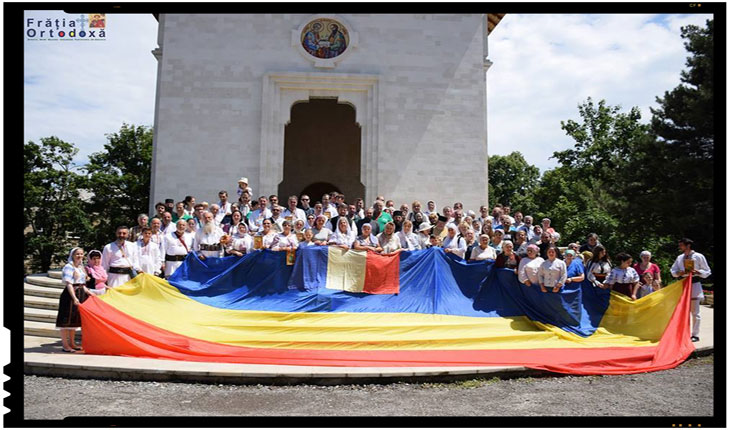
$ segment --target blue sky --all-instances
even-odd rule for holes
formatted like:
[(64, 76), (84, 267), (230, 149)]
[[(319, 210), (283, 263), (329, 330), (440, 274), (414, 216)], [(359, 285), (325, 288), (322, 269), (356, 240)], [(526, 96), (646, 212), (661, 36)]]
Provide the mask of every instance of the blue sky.
[(655, 99), (680, 83), (680, 71), (685, 68), (687, 54), (680, 36), (680, 27), (690, 24), (702, 26), (712, 15), (640, 15), (636, 14), (604, 15), (551, 15), (507, 14), (491, 34), (489, 42), (489, 58), (494, 64), (487, 73), (488, 101), (488, 145), (490, 155), (505, 155), (519, 150), (529, 163), (539, 167), (541, 171), (555, 167), (557, 163), (549, 158), (553, 152), (570, 148), (573, 142), (560, 128), (560, 120), (579, 119), (577, 106), (590, 96), (596, 101), (604, 99), (611, 105), (620, 105), (625, 112), (635, 105), (641, 109), (643, 122), (649, 122), (651, 114), (649, 108), (657, 106)]
[[(560, 120), (577, 119), (577, 106), (589, 96), (627, 109), (636, 105), (642, 110), (644, 122), (650, 118), (649, 106), (656, 106), (655, 97), (676, 86), (687, 55), (682, 43), (679, 27), (688, 24), (703, 25), (710, 15), (553, 15), (507, 14), (490, 36), (489, 57), (494, 64), (487, 74), (489, 153), (503, 155), (519, 150), (530, 163), (544, 170), (555, 167), (555, 161), (549, 159), (553, 152), (571, 147), (572, 142), (560, 128)], [(90, 154), (104, 149), (105, 133), (116, 132), (123, 122), (152, 126), (154, 119), (154, 104), (157, 63), (150, 51), (157, 46), (157, 22), (152, 15), (107, 15), (106, 41), (26, 41), (24, 67), (24, 135), (26, 141), (52, 135), (73, 143), (80, 149), (76, 162), (84, 162)], [(77, 18), (62, 12), (30, 11), (25, 16), (36, 19)]]

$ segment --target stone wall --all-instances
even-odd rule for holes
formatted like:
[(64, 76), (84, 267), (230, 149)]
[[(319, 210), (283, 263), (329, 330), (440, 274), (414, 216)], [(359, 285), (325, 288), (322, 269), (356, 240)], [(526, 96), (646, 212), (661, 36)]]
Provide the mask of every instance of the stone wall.
[[(275, 186), (260, 181), (269, 171), (281, 168), (281, 162), (272, 161), (260, 171), (260, 165), (270, 144), (262, 145), (268, 131), (262, 131), (262, 107), (265, 103), (265, 75), (273, 73), (352, 75), (377, 76), (377, 100), (369, 93), (368, 112), (357, 112), (360, 125), (364, 127), (367, 119), (374, 139), (363, 140), (363, 162), (373, 177), (366, 180), (367, 171), (362, 173), (368, 205), (379, 193), (400, 202), (434, 199), (440, 207), (461, 200), (467, 209), (477, 209), (487, 199), (487, 166), (484, 48), (484, 19), (482, 15), (331, 15), (347, 23), (349, 32), (357, 34), (357, 46), (332, 69), (319, 69), (292, 45), (291, 33), (309, 20), (310, 15), (228, 15), (160, 15), (160, 74), (158, 83), (152, 203), (168, 197), (180, 200), (187, 194), (193, 194), (198, 201), (215, 199), (220, 188), (234, 194), (237, 178), (247, 176), (255, 195), (276, 193)], [(309, 95), (328, 90), (309, 88)]]

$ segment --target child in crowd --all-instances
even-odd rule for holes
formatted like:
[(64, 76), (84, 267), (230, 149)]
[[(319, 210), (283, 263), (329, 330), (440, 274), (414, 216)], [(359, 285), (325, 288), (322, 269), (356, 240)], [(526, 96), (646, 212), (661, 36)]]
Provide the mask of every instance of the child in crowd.
[(107, 287), (106, 283), (108, 276), (101, 263), (101, 252), (97, 250), (91, 250), (88, 255), (88, 264), (86, 268), (87, 272), (89, 275), (90, 279), (94, 284), (93, 288), (87, 286), (92, 293), (96, 295), (100, 295), (105, 293)]
[(316, 245), (313, 240), (314, 235), (313, 234), (312, 229), (307, 228), (309, 229), (305, 229), (303, 234), (304, 236), (304, 241), (299, 243), (298, 247), (307, 247), (314, 246)]
[(440, 247), (439, 238), (435, 235), (431, 234), (429, 239), (430, 241), (430, 246), (433, 247)]

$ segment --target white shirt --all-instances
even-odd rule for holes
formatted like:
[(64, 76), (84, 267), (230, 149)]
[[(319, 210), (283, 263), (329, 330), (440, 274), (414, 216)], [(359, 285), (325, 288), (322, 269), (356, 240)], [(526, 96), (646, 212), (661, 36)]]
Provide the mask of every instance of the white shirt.
[(323, 208), (323, 212), (329, 212), (332, 218), (338, 216), (338, 212), (336, 206), (330, 204), (330, 205), (327, 209)]
[(316, 232), (313, 228), (313, 241), (327, 241), (332, 233), (332, 232), (329, 228), (323, 227), (320, 231)]
[(145, 245), (142, 239), (137, 241), (137, 245), (139, 252), (139, 260), (142, 270), (146, 273), (155, 274), (155, 275), (160, 273), (163, 262), (161, 251), (159, 246), (151, 240)]
[(230, 214), (231, 214), (232, 210), (232, 203), (229, 201), (224, 204), (220, 201), (219, 200), (218, 205), (220, 207), (219, 214), (223, 214), (224, 215), (220, 218), (222, 219), (225, 215)]
[[(699, 277), (704, 279), (711, 275), (711, 271), (705, 257), (700, 253), (692, 251), (689, 257), (688, 257), (683, 253), (678, 256), (670, 269), (672, 276), (679, 277), (679, 273), (685, 270), (684, 261), (687, 257), (694, 261), (694, 269), (699, 272)], [(695, 276), (693, 278), (693, 283), (697, 283), (701, 282)]]
[(606, 261), (602, 261), (596, 262), (589, 261), (586, 267), (585, 271), (587, 280), (595, 284), (596, 280), (595, 274), (604, 274), (607, 276), (611, 271), (611, 267), (610, 263)]
[[(163, 251), (163, 241), (165, 236), (165, 232), (159, 231), (156, 233), (153, 232), (151, 237), (150, 240), (151, 241), (157, 244), (161, 251)], [(164, 252), (163, 255), (164, 257)]]
[[(178, 232), (174, 231), (169, 234), (165, 235), (162, 246), (162, 259), (166, 255), (176, 256), (179, 255), (186, 255), (188, 252), (193, 250), (194, 233), (184, 232), (181, 238), (179, 240), (176, 234)], [(185, 245), (182, 245), (184, 241)]]
[(161, 222), (160, 230), (163, 234), (167, 233), (171, 231), (175, 231), (176, 229), (176, 223), (174, 223), (171, 221), (166, 227), (163, 222), (162, 224)]
[(292, 216), (292, 223), (299, 219), (306, 222), (306, 214), (303, 210), (299, 208), (295, 208), (294, 212), (293, 212), (288, 208), (283, 211), (281, 216), (285, 218), (288, 216)]
[[(539, 282), (538, 273), (540, 267), (544, 261), (544, 259), (538, 255), (535, 259), (531, 259), (528, 257), (523, 257), (520, 261), (518, 268), (518, 279), (521, 283), (525, 283), (528, 279), (532, 284), (536, 284)], [(567, 280), (567, 273), (566, 278)]]
[(486, 249), (482, 249), (480, 245), (476, 245), (472, 250), (471, 256), (470, 256), (472, 260), (480, 261), (489, 259), (492, 260), (496, 260), (496, 251), (491, 246), (487, 246)]
[[(353, 242), (357, 236), (357, 229), (356, 224), (354, 221), (350, 221), (350, 229), (349, 227), (350, 234), (350, 238)], [(336, 232), (337, 230), (337, 225), (333, 225), (333, 222), (334, 218), (332, 218), (325, 223), (325, 227), (332, 231), (332, 232)], [(339, 214), (336, 215), (338, 217), (336, 221), (334, 222), (339, 223)], [(345, 218), (347, 218), (346, 215)]]
[(549, 259), (544, 261), (540, 266), (538, 270), (538, 281), (546, 287), (553, 287), (559, 284), (564, 285), (567, 278), (567, 269), (563, 260), (557, 258), (551, 262)]
[(351, 232), (344, 233), (340, 232), (336, 232), (329, 235), (328, 244), (331, 245), (344, 245), (351, 248), (354, 242), (355, 238), (352, 237)]
[(257, 235), (263, 237), (262, 242), (262, 249), (269, 249), (273, 246), (274, 241), (278, 235), (275, 231), (271, 230), (270, 230), (269, 234), (263, 236), (260, 234)]
[(249, 231), (255, 232), (259, 230), (264, 219), (270, 218), (272, 215), (271, 211), (267, 208), (259, 209), (252, 211), (249, 217)]
[(273, 222), (272, 227), (277, 233), (279, 233), (283, 231), (283, 222), (287, 220), (282, 216), (281, 215), (276, 218), (272, 217)]
[(634, 283), (639, 282), (640, 279), (638, 273), (631, 267), (627, 267), (626, 269), (622, 269), (619, 267), (614, 267), (606, 279), (604, 283), (610, 285), (616, 283)]
[(401, 231), (396, 233), (401, 243), (401, 248), (408, 250), (418, 250), (422, 249), (420, 241), (417, 235), (412, 232), (407, 234), (403, 231)]
[(133, 242), (125, 241), (122, 246), (123, 250), (118, 246), (117, 242), (113, 242), (104, 246), (102, 253), (102, 266), (108, 273), (110, 267), (132, 267), (139, 272), (141, 269), (139, 262), (137, 245)]
[(382, 249), (383, 247), (383, 253), (391, 253), (396, 251), (401, 248), (400, 241), (395, 233), (391, 235), (390, 239), (386, 238), (385, 234), (386, 233), (382, 232), (376, 236)]
[(295, 233), (290, 233), (289, 236), (286, 236), (282, 233), (275, 235), (271, 246), (273, 250), (277, 250), (278, 248), (285, 247), (289, 247), (298, 248), (298, 241)]
[(243, 237), (233, 236), (231, 241), (226, 249), (229, 251), (234, 250), (248, 254), (254, 251), (253, 246), (253, 238), (249, 234), (245, 234)]
[(457, 255), (462, 258), (464, 258), (467, 247), (466, 242), (463, 238), (457, 235), (452, 238), (447, 235), (444, 239), (442, 244), (442, 248), (447, 249), (451, 249), (453, 254)]
[(203, 253), (207, 256), (215, 256), (216, 252), (218, 254), (222, 253), (222, 249), (218, 251), (201, 251), (200, 246), (204, 244), (205, 245), (212, 245), (219, 244), (221, 236), (225, 233), (223, 231), (220, 227), (216, 226), (211, 233), (205, 233), (203, 228), (202, 228), (196, 232), (193, 247), (194, 251), (198, 251)]
[(219, 209), (218, 213), (214, 215), (214, 221), (217, 226), (221, 226), (220, 225), (223, 219), (226, 216), (225, 211), (224, 213), (222, 209)]

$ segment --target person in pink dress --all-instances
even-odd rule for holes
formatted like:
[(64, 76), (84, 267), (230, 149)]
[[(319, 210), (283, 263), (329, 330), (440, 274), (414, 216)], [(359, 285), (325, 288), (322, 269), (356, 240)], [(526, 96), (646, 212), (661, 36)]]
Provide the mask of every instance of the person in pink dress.
[(91, 250), (88, 255), (88, 264), (86, 268), (88, 275), (94, 280), (94, 288), (89, 290), (98, 296), (105, 293), (107, 287), (106, 283), (108, 276), (101, 263), (101, 252), (97, 250)]

